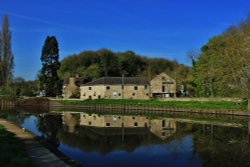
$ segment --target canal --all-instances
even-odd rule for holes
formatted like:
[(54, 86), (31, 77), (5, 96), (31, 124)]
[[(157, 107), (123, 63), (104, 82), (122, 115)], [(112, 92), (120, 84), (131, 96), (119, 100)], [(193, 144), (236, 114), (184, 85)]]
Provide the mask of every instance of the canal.
[(36, 135), (46, 140), (49, 144), (77, 163), (85, 167), (94, 167), (103, 166), (116, 167), (139, 166), (149, 167), (158, 166), (185, 167), (193, 167), (246, 166), (250, 166), (250, 135), (248, 125), (248, 118), (236, 120), (220, 119), (204, 119), (166, 116), (162, 117), (158, 116), (128, 115), (124, 115), (92, 113), (60, 112), (32, 114), (28, 113), (16, 112), (8, 114), (1, 114), (2, 117), (11, 121), (26, 129)]

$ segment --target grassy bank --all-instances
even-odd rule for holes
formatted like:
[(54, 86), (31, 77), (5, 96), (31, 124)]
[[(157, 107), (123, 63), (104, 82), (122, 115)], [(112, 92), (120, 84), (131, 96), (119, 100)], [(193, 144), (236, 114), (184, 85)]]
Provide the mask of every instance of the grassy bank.
[(0, 162), (1, 166), (6, 167), (17, 167), (15, 166), (22, 167), (35, 167), (35, 166), (31, 160), (29, 158), (25, 151), (25, 149), (18, 139), (17, 139), (10, 133), (6, 131), (2, 125), (0, 125)]
[(56, 100), (59, 104), (66, 105), (85, 105), (90, 104), (94, 105), (97, 104), (110, 105), (108, 104), (116, 105), (114, 104), (121, 105), (125, 104), (128, 105), (151, 106), (161, 106), (174, 107), (193, 108), (199, 108), (218, 109), (224, 109), (233, 110), (246, 111), (247, 107), (247, 102), (243, 102), (239, 103), (230, 101), (217, 101), (219, 102), (211, 101), (169, 101), (149, 100), (121, 100), (103, 99), (100, 99), (96, 100)]

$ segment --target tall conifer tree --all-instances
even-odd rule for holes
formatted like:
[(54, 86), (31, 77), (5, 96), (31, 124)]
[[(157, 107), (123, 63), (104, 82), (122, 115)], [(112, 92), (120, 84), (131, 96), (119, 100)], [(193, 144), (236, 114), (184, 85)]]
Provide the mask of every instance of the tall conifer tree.
[(42, 49), (41, 59), (42, 63), (42, 67), (40, 77), (40, 88), (45, 91), (45, 95), (48, 97), (54, 97), (62, 94), (62, 82), (58, 76), (57, 71), (60, 67), (59, 56), (59, 51), (58, 44), (57, 40), (55, 36), (48, 36), (46, 39)]
[(8, 16), (4, 14), (2, 24), (2, 29), (0, 33), (0, 81), (0, 86), (4, 85), (7, 86), (10, 84), (13, 76), (14, 61), (14, 57), (11, 50), (11, 32), (9, 28), (9, 25)]

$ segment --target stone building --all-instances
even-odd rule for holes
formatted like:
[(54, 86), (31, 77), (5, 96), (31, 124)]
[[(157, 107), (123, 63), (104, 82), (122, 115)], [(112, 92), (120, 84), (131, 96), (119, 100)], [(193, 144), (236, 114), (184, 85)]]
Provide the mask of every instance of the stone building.
[[(76, 94), (80, 94), (80, 85), (83, 84), (83, 78), (81, 77), (71, 77), (69, 78), (64, 80), (63, 87), (63, 95), (62, 93), (63, 98), (67, 99), (70, 98), (80, 98), (76, 96), (78, 95)], [(77, 97), (74, 97), (75, 96)]]
[(176, 97), (176, 81), (165, 73), (161, 73), (155, 77), (150, 81), (144, 78), (136, 77), (106, 77), (100, 78), (91, 82), (83, 84), (83, 79), (79, 77), (73, 78), (69, 78), (65, 83), (63, 89), (63, 95), (65, 99), (72, 98), (76, 94), (73, 92), (79, 92), (79, 98), (82, 99), (144, 99), (157, 98), (161, 98)]
[(80, 98), (83, 99), (149, 99), (150, 97), (150, 90), (149, 81), (143, 78), (135, 77), (104, 77), (99, 79), (98, 79), (80, 86)]
[(150, 82), (151, 96), (154, 98), (161, 98), (176, 97), (176, 81), (165, 73), (162, 73), (153, 78)]

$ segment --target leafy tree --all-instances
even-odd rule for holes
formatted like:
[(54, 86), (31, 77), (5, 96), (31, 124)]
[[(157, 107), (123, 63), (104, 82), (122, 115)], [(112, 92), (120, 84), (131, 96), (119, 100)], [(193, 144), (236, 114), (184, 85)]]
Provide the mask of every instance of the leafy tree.
[(248, 85), (249, 85), (249, 79), (248, 70), (250, 59), (250, 17), (243, 22), (236, 26), (229, 27), (225, 32), (220, 35), (214, 37), (208, 41), (208, 43), (201, 48), (201, 54), (193, 67), (192, 72), (193, 83), (194, 82), (196, 86), (195, 90), (197, 96), (207, 96), (230, 97), (250, 97), (249, 93), (250, 89)]
[(121, 76), (119, 67), (119, 63), (118, 58), (112, 51), (105, 49), (101, 49), (96, 53), (100, 55), (102, 67), (104, 71), (103, 72), (103, 76), (107, 77), (110, 76)]
[(37, 80), (33, 81), (27, 81), (23, 78), (21, 77), (17, 77), (13, 79), (13, 82), (11, 86), (14, 92), (15, 92), (15, 96), (19, 97), (22, 96), (26, 96), (30, 97), (35, 96), (38, 94), (39, 88), (38, 82)]
[(129, 51), (125, 52), (117, 53), (117, 55), (119, 59), (120, 69), (123, 74), (125, 74), (125, 76), (136, 76), (140, 74), (144, 69), (145, 64), (141, 61), (140, 57), (133, 52), (132, 51)]
[(59, 52), (57, 39), (53, 36), (48, 36), (46, 39), (42, 49), (41, 62), (42, 60), (42, 67), (41, 72), (39, 77), (40, 83), (40, 89), (45, 91), (46, 96), (53, 97), (60, 95), (61, 95), (62, 91), (62, 82), (58, 76), (57, 72), (60, 67), (59, 56)]

